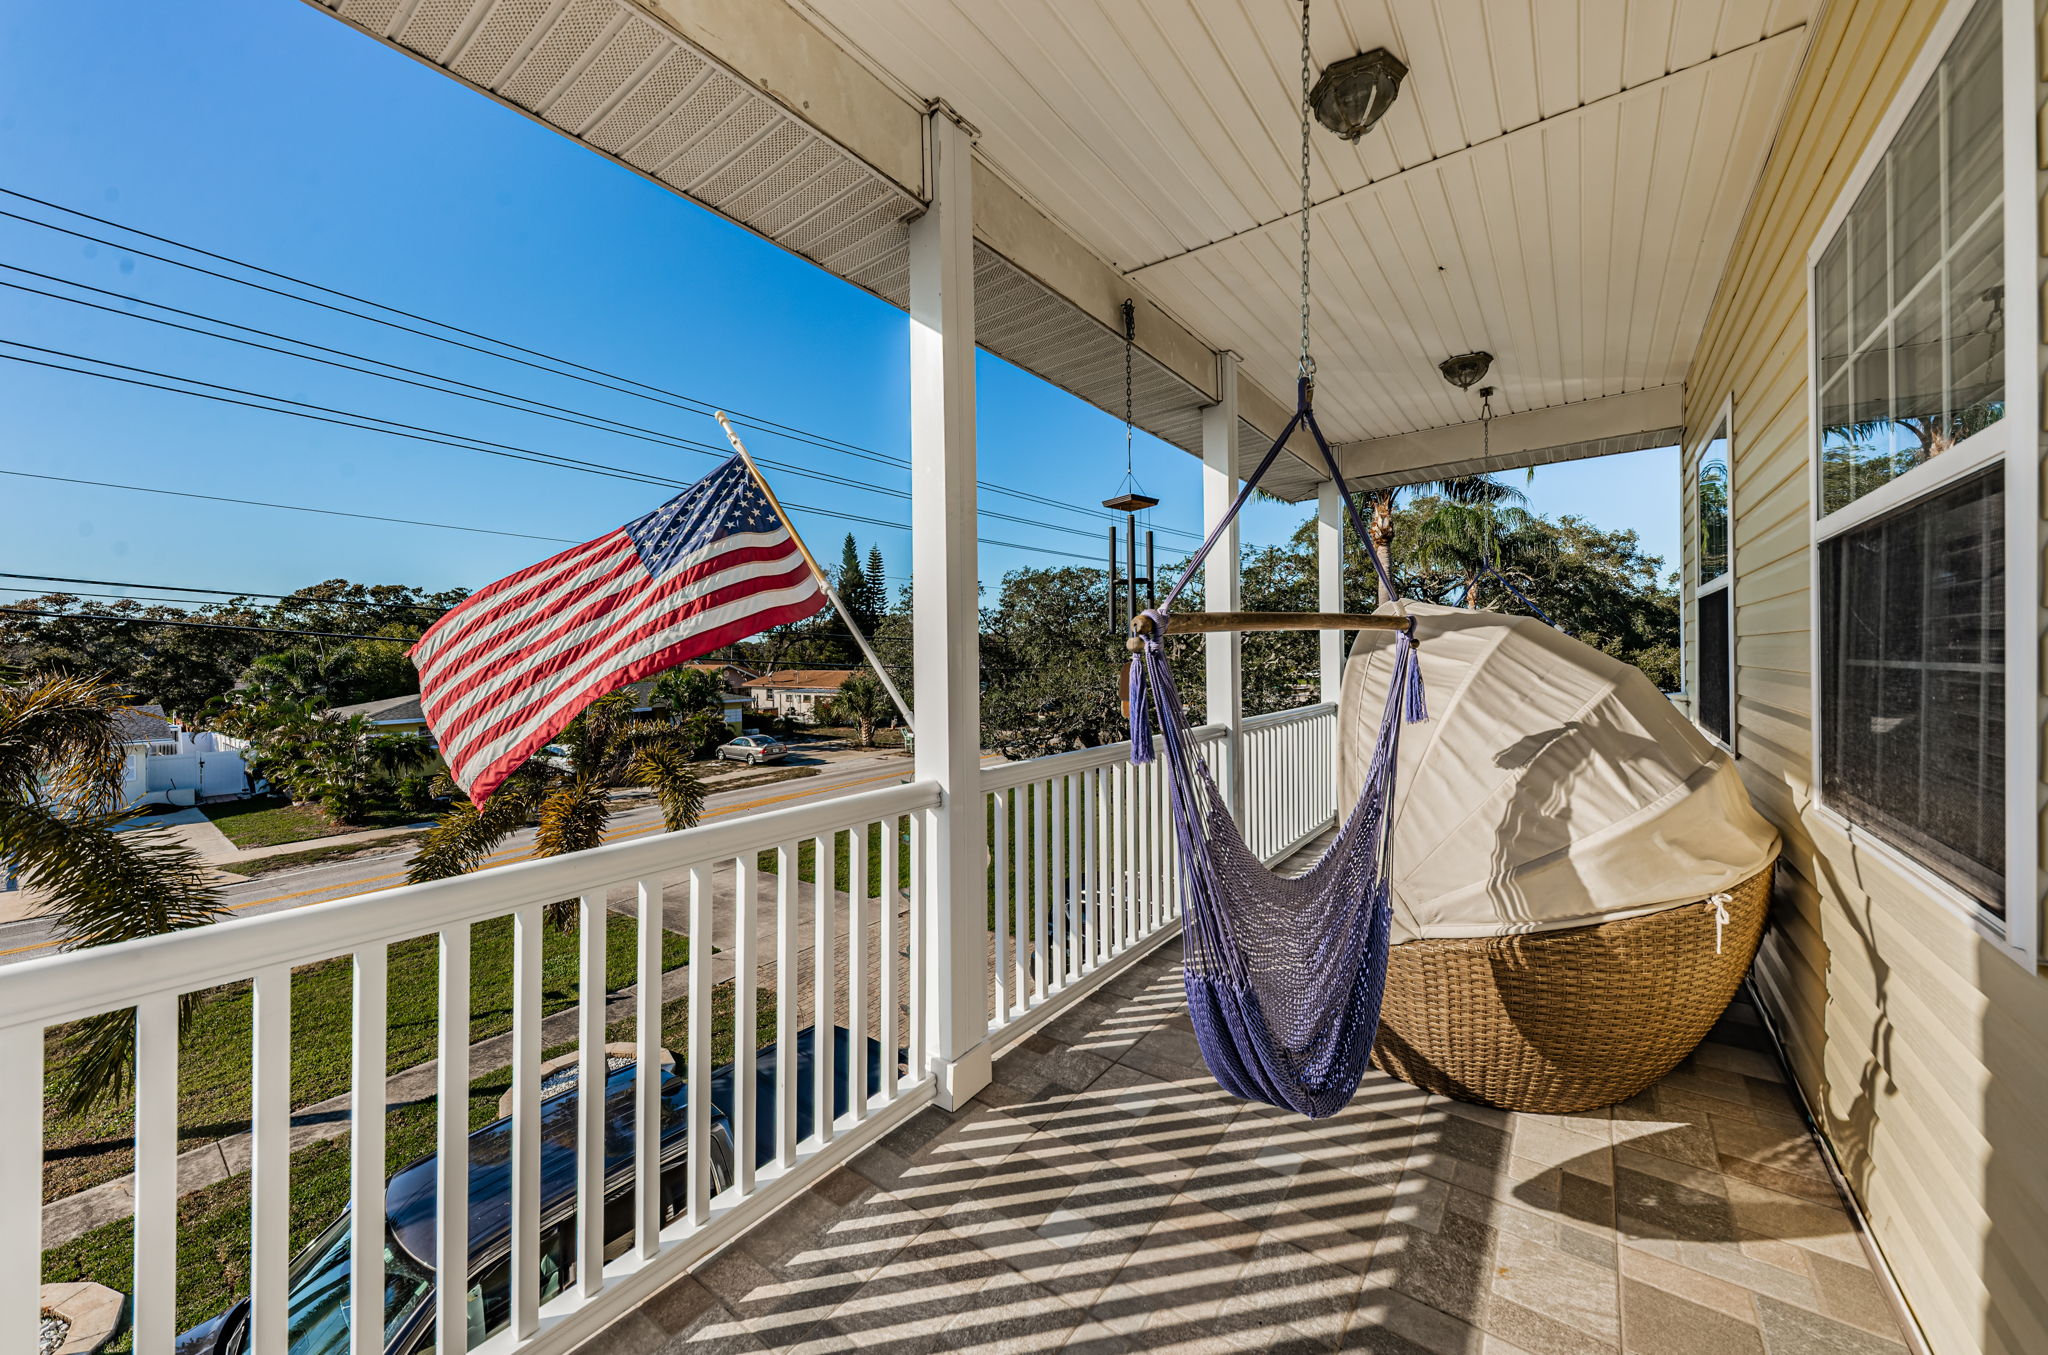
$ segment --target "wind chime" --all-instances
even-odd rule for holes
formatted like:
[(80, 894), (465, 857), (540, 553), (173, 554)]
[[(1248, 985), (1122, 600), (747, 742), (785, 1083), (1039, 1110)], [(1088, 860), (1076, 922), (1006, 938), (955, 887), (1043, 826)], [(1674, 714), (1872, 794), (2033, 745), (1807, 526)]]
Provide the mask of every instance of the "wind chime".
[[(1144, 574), (1140, 577), (1137, 567), (1137, 513), (1155, 507), (1161, 501), (1142, 492), (1135, 482), (1133, 467), (1133, 356), (1135, 336), (1135, 309), (1133, 300), (1126, 298), (1121, 307), (1124, 335), (1124, 388), (1125, 470), (1120, 493), (1101, 502), (1104, 508), (1125, 514), (1121, 545), (1123, 569), (1119, 575), (1119, 530), (1114, 523), (1108, 528), (1108, 623), (1111, 634), (1120, 638), (1129, 633), (1131, 622), (1144, 609), (1157, 605), (1154, 534), (1148, 527), (1144, 533)], [(1142, 584), (1145, 602), (1140, 607), (1139, 590)]]

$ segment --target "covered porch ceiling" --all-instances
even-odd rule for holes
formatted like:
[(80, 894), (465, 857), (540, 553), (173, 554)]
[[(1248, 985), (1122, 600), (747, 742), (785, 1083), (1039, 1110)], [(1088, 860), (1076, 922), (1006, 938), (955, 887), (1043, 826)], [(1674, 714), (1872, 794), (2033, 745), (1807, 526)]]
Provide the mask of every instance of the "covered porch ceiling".
[[(925, 200), (924, 110), (940, 99), (976, 129), (977, 336), (983, 347), (1108, 410), (1122, 412), (1119, 305), (1138, 302), (1138, 421), (1156, 435), (1195, 453), (1220, 351), (1242, 358), (1240, 447), (1261, 452), (1291, 408), (1296, 332), (1298, 6), (1286, 0), (326, 0), (313, 3), (900, 306), (907, 301), (907, 224)], [(1384, 45), (1410, 68), (1392, 112), (1354, 145), (1318, 127), (1314, 142), (1318, 414), (1349, 475), (1366, 485), (1619, 452), (1676, 441), (1684, 376), (1803, 49), (1813, 0), (1315, 0), (1313, 50), (1317, 67)], [(1495, 422), (1482, 436), (1477, 396), (1446, 384), (1436, 364), (1472, 349), (1492, 352)], [(1300, 444), (1268, 477), (1274, 493), (1305, 498), (1324, 476)]]

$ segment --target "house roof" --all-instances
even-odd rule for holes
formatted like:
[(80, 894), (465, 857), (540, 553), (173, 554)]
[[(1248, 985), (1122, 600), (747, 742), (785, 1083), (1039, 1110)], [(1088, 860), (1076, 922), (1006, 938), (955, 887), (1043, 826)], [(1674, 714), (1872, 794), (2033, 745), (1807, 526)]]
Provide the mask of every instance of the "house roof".
[(858, 669), (804, 669), (783, 671), (753, 678), (748, 683), (748, 687), (760, 689), (837, 691)]
[(332, 708), (327, 713), (344, 719), (361, 714), (373, 722), (400, 722), (423, 721), (419, 692), (405, 695)]
[(170, 723), (159, 704), (143, 704), (116, 709), (113, 715), (114, 722), (123, 743), (150, 742), (175, 739), (178, 732), (176, 726)]

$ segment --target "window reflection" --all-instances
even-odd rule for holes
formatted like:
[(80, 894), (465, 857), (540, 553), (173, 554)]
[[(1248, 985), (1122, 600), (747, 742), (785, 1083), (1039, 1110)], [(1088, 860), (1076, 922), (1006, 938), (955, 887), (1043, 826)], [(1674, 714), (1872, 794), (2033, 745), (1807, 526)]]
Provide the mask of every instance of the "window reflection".
[(1882, 160), (1816, 263), (1812, 275), (1814, 355), (1819, 423), (1821, 513), (1833, 512), (1998, 421), (2004, 413), (1999, 25), (1996, 5), (1979, 0)]

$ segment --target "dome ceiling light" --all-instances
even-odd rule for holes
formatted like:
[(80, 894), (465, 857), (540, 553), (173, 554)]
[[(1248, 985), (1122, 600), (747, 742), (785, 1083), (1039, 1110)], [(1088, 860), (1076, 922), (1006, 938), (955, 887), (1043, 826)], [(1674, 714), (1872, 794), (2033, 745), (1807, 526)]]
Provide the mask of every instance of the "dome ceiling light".
[(1393, 104), (1409, 68), (1383, 46), (1339, 61), (1325, 68), (1310, 93), (1310, 102), (1319, 123), (1347, 141), (1355, 142), (1381, 120)]
[(1448, 382), (1462, 390), (1468, 390), (1485, 377), (1491, 367), (1494, 358), (1489, 352), (1477, 351), (1447, 358), (1439, 364), (1439, 371)]

